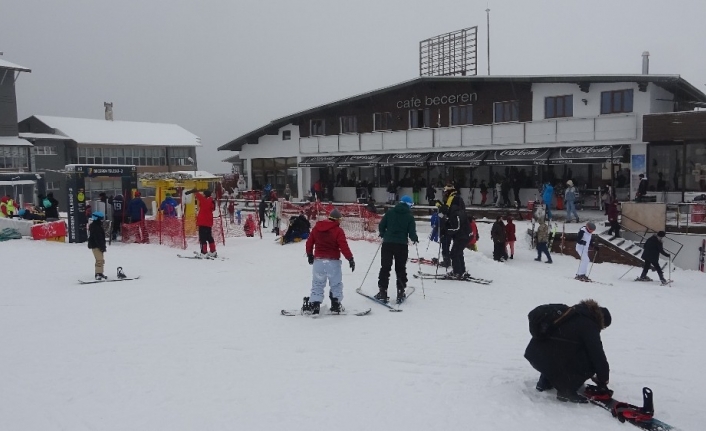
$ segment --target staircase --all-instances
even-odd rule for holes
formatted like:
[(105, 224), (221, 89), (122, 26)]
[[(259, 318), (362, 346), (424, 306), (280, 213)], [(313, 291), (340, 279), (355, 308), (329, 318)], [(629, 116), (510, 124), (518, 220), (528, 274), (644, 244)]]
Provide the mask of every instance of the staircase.
[[(641, 257), (643, 251), (642, 247), (646, 238), (641, 238), (642, 242), (637, 242), (623, 238), (616, 238), (609, 234), (607, 229), (602, 232), (594, 235), (601, 243), (621, 252), (623, 254), (629, 255), (630, 257), (638, 260), (644, 264), (644, 261)], [(664, 270), (668, 267), (670, 260), (661, 255), (660, 254), (659, 263), (660, 267)]]

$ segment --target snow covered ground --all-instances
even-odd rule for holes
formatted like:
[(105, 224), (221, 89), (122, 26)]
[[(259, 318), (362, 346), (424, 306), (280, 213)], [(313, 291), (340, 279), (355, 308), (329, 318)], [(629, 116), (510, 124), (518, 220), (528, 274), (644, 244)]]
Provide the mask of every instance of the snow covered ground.
[[(0, 290), (0, 428), (4, 430), (326, 430), (630, 430), (603, 410), (589, 405), (569, 405), (555, 401), (555, 393), (538, 393), (533, 389), (538, 375), (522, 356), (529, 339), (526, 314), (537, 305), (554, 301), (570, 304), (592, 297), (612, 311), (613, 323), (602, 335), (611, 368), (611, 387), (622, 400), (640, 404), (643, 385), (654, 389), (657, 417), (684, 430), (699, 430), (706, 420), (702, 396), (706, 383), (704, 334), (706, 326), (706, 275), (690, 271), (675, 271), (673, 287), (628, 281), (639, 275), (636, 268), (619, 281), (627, 266), (596, 263), (590, 276), (614, 286), (582, 283), (572, 280), (579, 261), (556, 255), (554, 265), (536, 262), (519, 225), (515, 259), (503, 264), (491, 261), (490, 224), (480, 224), (480, 253), (465, 252), (471, 274), (496, 280), (489, 286), (447, 281), (410, 281), (418, 289), (396, 314), (355, 293), (373, 261), (363, 289), (374, 294), (379, 263), (376, 243), (350, 242), (358, 266), (354, 274), (344, 265), (345, 307), (359, 309), (373, 307), (370, 316), (328, 316), (318, 319), (279, 316), (280, 308), (298, 308), (311, 283), (303, 243), (278, 246), (271, 236), (233, 239), (218, 251), (229, 261), (178, 260), (177, 250), (151, 245), (112, 245), (106, 255), (108, 276), (120, 265), (129, 276), (142, 275), (139, 281), (78, 286), (77, 279), (93, 277), (93, 258), (86, 246), (18, 240), (0, 244), (0, 258), (4, 275)], [(423, 240), (418, 246), (422, 257), (435, 257), (438, 247)]]

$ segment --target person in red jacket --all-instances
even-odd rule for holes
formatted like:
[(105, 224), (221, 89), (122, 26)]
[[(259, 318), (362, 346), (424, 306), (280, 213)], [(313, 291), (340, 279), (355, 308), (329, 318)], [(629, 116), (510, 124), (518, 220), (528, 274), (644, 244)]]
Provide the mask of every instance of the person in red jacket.
[(213, 219), (213, 212), (216, 208), (215, 202), (211, 196), (211, 191), (207, 190), (202, 193), (195, 189), (185, 192), (186, 195), (194, 193), (198, 205), (197, 222), (199, 237), (200, 248), (202, 256), (213, 258), (217, 257), (216, 246), (212, 233)]
[(255, 221), (252, 214), (248, 214), (247, 218), (244, 224), (243, 229), (246, 235), (246, 237), (254, 237), (254, 234), (256, 227)]
[(473, 251), (478, 251), (477, 240), (478, 242), (478, 231), (474, 216), (469, 216), (469, 222), (471, 230), (471, 236), (468, 244), (466, 248), (467, 248)]
[[(507, 223), (505, 227), (506, 231), (506, 246), (508, 246), (510, 251), (510, 259), (514, 259), (514, 247), (516, 239), (516, 227), (513, 223), (512, 217), (508, 216), (506, 219)], [(506, 250), (506, 256), (507, 254), (507, 248)]]
[(343, 296), (343, 287), (340, 256), (341, 252), (347, 260), (352, 271), (355, 269), (355, 263), (344, 233), (339, 224), (342, 214), (335, 208), (329, 215), (328, 220), (320, 221), (316, 223), (309, 236), (306, 243), (306, 251), (309, 264), (313, 266), (313, 275), (311, 293), (310, 297), (305, 297), (302, 311), (313, 314), (319, 314), (321, 303), (324, 297), (324, 290), (328, 279), (330, 290), (330, 295), (331, 302), (330, 311), (336, 313), (343, 311), (341, 303)]

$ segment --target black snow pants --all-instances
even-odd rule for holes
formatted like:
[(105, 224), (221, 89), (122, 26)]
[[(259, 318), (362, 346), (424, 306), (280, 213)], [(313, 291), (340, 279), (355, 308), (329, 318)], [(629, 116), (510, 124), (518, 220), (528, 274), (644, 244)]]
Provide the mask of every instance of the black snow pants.
[(408, 259), (408, 244), (388, 243), (383, 242), (381, 249), (381, 268), (379, 274), (378, 286), (381, 291), (387, 291), (389, 283), (390, 273), (394, 259), (396, 277), (397, 281), (397, 290), (406, 288), (407, 282), (406, 264)]

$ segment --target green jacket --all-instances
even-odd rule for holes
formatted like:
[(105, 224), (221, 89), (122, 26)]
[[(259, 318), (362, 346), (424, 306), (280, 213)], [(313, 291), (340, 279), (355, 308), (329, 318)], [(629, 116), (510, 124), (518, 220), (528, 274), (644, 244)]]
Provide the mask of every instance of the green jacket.
[(393, 208), (389, 210), (383, 217), (379, 225), (379, 236), (383, 238), (383, 243), (391, 243), (408, 244), (408, 237), (414, 242), (418, 242), (418, 238), (416, 232), (416, 224), (414, 218), (411, 213), (410, 208), (407, 204), (400, 202)]

